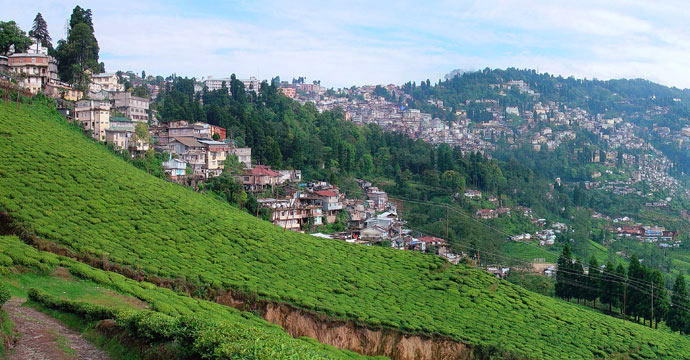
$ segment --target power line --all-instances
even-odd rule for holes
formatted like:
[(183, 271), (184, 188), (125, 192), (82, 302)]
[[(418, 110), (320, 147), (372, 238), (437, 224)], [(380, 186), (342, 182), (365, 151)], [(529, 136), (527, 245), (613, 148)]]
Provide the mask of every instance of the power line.
[[(436, 203), (428, 201), (422, 201), (399, 197), (390, 197), (392, 198), (401, 201), (426, 206), (431, 206), (448, 208), (457, 213), (481, 225), (507, 237), (513, 236), (502, 230), (482, 222), (461, 210), (448, 204), (442, 203)], [(621, 279), (646, 285), (652, 285), (652, 283), (644, 280), (631, 278), (627, 278), (611, 273), (611, 276), (617, 277)], [(541, 251), (544, 250), (532, 244), (524, 243), (524, 245), (532, 247)], [(518, 261), (524, 263), (528, 262), (513, 257), (513, 261)], [(529, 263), (531, 268), (532, 263)], [(440, 236), (437, 233), (436, 236)]]
[[(613, 273), (602, 272), (598, 271), (591, 275), (589, 275), (572, 270), (558, 268), (557, 271), (572, 275), (585, 277), (592, 276), (599, 280), (611, 283), (615, 283), (623, 285), (627, 288), (632, 288), (639, 291), (645, 295), (649, 295), (658, 300), (666, 300), (671, 305), (690, 312), (690, 308), (684, 306), (678, 303), (674, 303), (669, 297), (665, 299), (661, 296), (657, 294), (653, 294), (653, 288), (660, 288), (650, 283), (643, 283), (641, 284), (630, 278), (625, 278)], [(533, 264), (520, 259), (513, 258), (493, 252), (482, 250), (476, 247), (458, 244), (459, 247), (480, 251), (486, 254), (493, 255), (498, 258), (508, 259), (516, 262), (530, 265)], [(588, 284), (584, 284), (571, 279), (560, 279), (559, 282), (565, 283), (594, 291), (598, 291), (601, 289), (592, 287)], [(407, 226), (413, 230), (440, 237), (441, 235), (437, 233), (426, 231), (410, 226)], [(616, 293), (612, 295), (623, 296), (625, 294)], [(643, 286), (650, 285), (651, 291)], [(666, 289), (668, 294), (672, 295), (672, 291)], [(613, 278), (604, 278), (608, 276)]]

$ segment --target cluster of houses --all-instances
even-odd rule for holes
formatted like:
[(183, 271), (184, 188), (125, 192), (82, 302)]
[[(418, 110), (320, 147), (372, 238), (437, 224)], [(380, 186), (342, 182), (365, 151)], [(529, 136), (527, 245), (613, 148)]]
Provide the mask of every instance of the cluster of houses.
[(536, 240), (539, 246), (550, 246), (554, 245), (556, 240), (557, 234), (565, 233), (568, 229), (567, 225), (558, 222), (554, 223), (548, 228), (540, 230), (533, 234), (527, 233), (520, 234), (509, 237), (508, 240), (518, 242), (531, 242), (532, 240)]
[(366, 245), (389, 243), (391, 247), (398, 249), (425, 252), (433, 252), (457, 264), (461, 257), (451, 252), (449, 246), (443, 239), (430, 236), (414, 237), (412, 231), (405, 228), (406, 223), (399, 218), (395, 206), (389, 202), (387, 193), (381, 190), (364, 180), (357, 180), (366, 195), (365, 199), (349, 199), (337, 187), (325, 182), (299, 183), (299, 173), (278, 172), (259, 165), (253, 168), (258, 168), (276, 181), (275, 185), (282, 185), (286, 195), (281, 198), (268, 197), (258, 199), (259, 207), (270, 210), (270, 220), (273, 224), (286, 230), (304, 232), (312, 231), (320, 226), (337, 222), (340, 213), (344, 212), (347, 223), (343, 231), (329, 234), (319, 233), (311, 234), (317, 237), (339, 239), (348, 242)]
[(237, 155), (239, 161), (247, 168), (251, 168), (251, 148), (237, 148), (235, 141), (226, 138), (226, 132), (224, 128), (200, 122), (192, 123), (182, 120), (150, 126), (150, 134), (157, 150), (169, 153), (171, 158), (163, 164), (164, 169), (171, 179), (178, 182), (184, 182), (191, 179), (198, 181), (218, 176), (223, 172), (226, 159), (231, 154)]
[[(147, 151), (150, 144), (142, 140), (136, 141), (131, 141), (138, 123), (148, 126), (150, 99), (135, 96), (130, 92), (122, 91), (117, 87), (113, 87), (113, 91), (99, 90), (99, 95), (78, 100), (75, 104), (72, 116), (77, 123), (96, 140), (114, 145), (117, 149), (126, 149), (140, 151)], [(110, 81), (110, 77), (94, 77), (91, 86), (99, 86), (98, 79)], [(104, 91), (108, 93), (107, 97), (103, 95)], [(117, 75), (111, 74), (116, 79)]]
[(672, 247), (676, 248), (680, 247), (680, 241), (676, 240), (678, 233), (677, 231), (667, 230), (663, 227), (659, 226), (644, 226), (640, 224), (633, 225), (626, 225), (615, 227), (611, 227), (609, 230), (614, 233), (619, 237), (632, 237), (638, 239), (642, 242), (651, 243), (656, 243), (659, 247), (666, 248)]
[(134, 138), (136, 123), (148, 123), (150, 117), (149, 99), (134, 96), (131, 92), (126, 92), (117, 75), (109, 73), (95, 74), (87, 73), (90, 77), (88, 93), (86, 94), (59, 80), (57, 69), (57, 62), (40, 43), (33, 39), (34, 43), (25, 53), (15, 53), (5, 57), (0, 57), (0, 72), (15, 80), (19, 86), (33, 94), (42, 93), (50, 97), (76, 102), (73, 109), (61, 108), (65, 116), (77, 122), (96, 140), (112, 144), (117, 148), (141, 151), (147, 151), (149, 146), (147, 141)]

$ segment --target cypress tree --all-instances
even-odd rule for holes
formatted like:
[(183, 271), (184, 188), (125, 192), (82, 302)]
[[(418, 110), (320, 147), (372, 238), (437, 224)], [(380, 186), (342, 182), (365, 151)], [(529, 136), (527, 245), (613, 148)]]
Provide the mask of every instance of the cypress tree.
[(579, 261), (575, 261), (571, 268), (572, 274), (572, 279), (576, 286), (571, 286), (571, 296), (577, 298), (579, 304), (580, 299), (586, 300), (588, 291), (587, 287), (587, 278), (584, 272), (583, 264)]
[(586, 300), (593, 301), (593, 306), (596, 307), (596, 300), (600, 295), (599, 291), (600, 287), (601, 278), (601, 274), (598, 263), (595, 257), (592, 255), (588, 264), (589, 268), (587, 278), (587, 284), (588, 288), (586, 292)]
[(612, 312), (612, 307), (615, 302), (614, 300), (615, 298), (615, 285), (613, 276), (615, 269), (611, 261), (608, 261), (605, 268), (601, 274), (601, 278), (598, 285), (600, 299), (601, 303), (609, 306), (609, 312)]
[[(668, 295), (662, 274), (659, 270), (655, 270), (651, 272), (650, 279), (654, 287), (654, 327), (658, 329), (658, 324), (659, 320), (664, 318), (669, 309), (669, 300)], [(650, 328), (652, 324), (650, 320)]]
[[(639, 321), (639, 317), (644, 314), (644, 295), (638, 287), (640, 286), (633, 283), (628, 292), (627, 301), (627, 308), (630, 310), (629, 313), (634, 316), (636, 321)], [(644, 281), (644, 272), (636, 254), (633, 254), (630, 260), (630, 263), (628, 267), (628, 277), (631, 282), (640, 281)]]
[(612, 287), (615, 293), (614, 300), (616, 303), (612, 305), (619, 307), (624, 318), (629, 312), (627, 305), (627, 294), (628, 290), (627, 283), (627, 275), (626, 270), (622, 263), (619, 263), (615, 270), (616, 280), (621, 280), (616, 282), (611, 282), (616, 285)]
[(690, 325), (688, 318), (690, 314), (686, 309), (690, 308), (690, 301), (688, 301), (688, 293), (684, 276), (681, 274), (676, 278), (671, 299), (672, 303), (669, 310), (666, 314), (666, 323), (672, 330), (681, 332), (682, 333), (688, 333)]
[(66, 41), (62, 39), (58, 41), (55, 56), (58, 61), (58, 73), (63, 81), (79, 85), (82, 90), (87, 90), (89, 78), (86, 74), (87, 70), (95, 73), (102, 72), (103, 66), (98, 62), (99, 56), (99, 46), (94, 34), (91, 10), (85, 10), (78, 6), (73, 11), (70, 21), (70, 27)]
[(572, 265), (572, 256), (570, 246), (568, 243), (566, 243), (557, 261), (556, 282), (555, 288), (555, 292), (556, 296), (564, 299), (569, 300), (571, 296), (571, 290), (572, 286), (568, 283), (571, 277), (570, 272)]

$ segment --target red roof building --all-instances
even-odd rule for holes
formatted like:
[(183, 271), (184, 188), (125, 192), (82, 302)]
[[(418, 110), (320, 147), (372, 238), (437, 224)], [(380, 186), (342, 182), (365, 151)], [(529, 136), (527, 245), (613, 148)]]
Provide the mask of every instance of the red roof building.
[(428, 245), (441, 245), (445, 244), (445, 241), (443, 239), (435, 237), (429, 236), (425, 236), (418, 239), (418, 240), (423, 242)]
[(262, 165), (258, 165), (251, 169), (246, 169), (241, 178), (243, 184), (247, 190), (255, 192), (260, 192), (270, 187), (271, 188), (279, 183), (281, 175), (277, 172), (270, 169), (270, 167)]
[(218, 133), (219, 137), (218, 141), (222, 141), (226, 139), (226, 133), (227, 135), (226, 129), (219, 126), (213, 125), (209, 125), (211, 137), (212, 136)]
[(331, 190), (320, 190), (313, 192), (317, 195), (327, 197), (337, 197), (338, 195), (337, 193)]

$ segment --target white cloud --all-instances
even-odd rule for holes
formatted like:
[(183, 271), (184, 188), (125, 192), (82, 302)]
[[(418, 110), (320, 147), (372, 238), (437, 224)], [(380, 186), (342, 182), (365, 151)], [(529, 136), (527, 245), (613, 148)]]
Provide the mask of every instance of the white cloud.
[[(167, 75), (174, 72), (186, 76), (226, 76), (234, 72), (243, 78), (254, 74), (265, 79), (278, 74), (285, 78), (303, 75), (311, 79), (321, 79), (323, 84), (338, 86), (369, 83), (401, 83), (409, 80), (436, 79), (454, 68), (515, 67), (533, 68), (567, 76), (608, 78), (641, 77), (680, 87), (690, 87), (690, 72), (684, 64), (690, 63), (690, 34), (685, 30), (690, 14), (683, 1), (610, 1), (550, 1), (528, 0), (441, 1), (430, 4), (406, 1), (392, 2), (281, 2), (277, 1), (218, 3), (213, 5), (171, 4), (160, 1), (116, 2), (100, 0), (82, 4), (94, 11), (94, 21), (103, 59), (109, 70), (120, 69)], [(0, 0), (5, 19), (16, 19), (23, 28), (28, 29), (36, 12), (41, 11), (49, 24), (54, 41), (63, 36), (63, 29), (74, 4), (62, 1), (37, 1), (17, 7), (16, 0)]]

